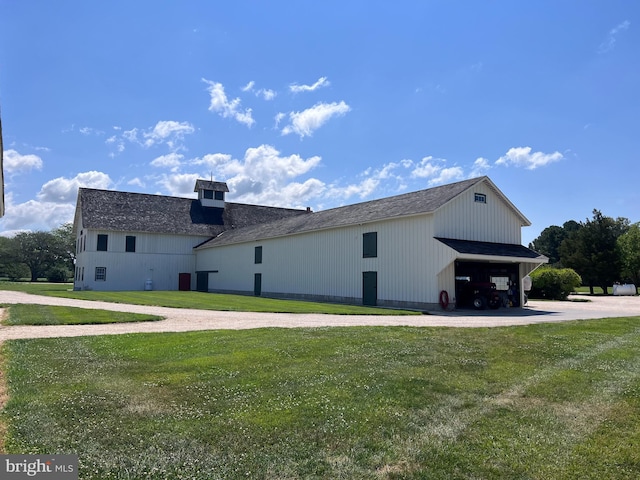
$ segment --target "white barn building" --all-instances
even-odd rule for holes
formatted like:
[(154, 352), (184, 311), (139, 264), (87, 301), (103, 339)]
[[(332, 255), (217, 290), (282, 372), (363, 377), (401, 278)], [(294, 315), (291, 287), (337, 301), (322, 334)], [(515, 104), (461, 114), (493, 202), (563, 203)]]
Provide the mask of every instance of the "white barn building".
[(447, 302), (452, 306), (464, 306), (469, 284), (495, 284), (505, 298), (509, 287), (514, 293), (514, 304), (521, 304), (523, 293), (519, 287), (522, 278), (546, 261), (545, 257), (521, 245), (521, 228), (531, 224), (486, 176), (443, 186), (318, 212), (225, 203), (226, 183), (198, 180), (199, 200), (88, 189), (80, 189), (74, 227), (78, 244), (75, 288), (100, 290), (187, 289), (375, 305), (430, 309)]
[(195, 275), (196, 253), (193, 247), (229, 229), (245, 227), (258, 222), (273, 221), (293, 215), (305, 214), (305, 211), (225, 202), (225, 195), (228, 190), (226, 183), (198, 180), (195, 187), (199, 199), (185, 198), (83, 188), (79, 188), (74, 221), (74, 231), (76, 239), (76, 257), (74, 289), (114, 291), (152, 289), (157, 290), (193, 290), (196, 285)]

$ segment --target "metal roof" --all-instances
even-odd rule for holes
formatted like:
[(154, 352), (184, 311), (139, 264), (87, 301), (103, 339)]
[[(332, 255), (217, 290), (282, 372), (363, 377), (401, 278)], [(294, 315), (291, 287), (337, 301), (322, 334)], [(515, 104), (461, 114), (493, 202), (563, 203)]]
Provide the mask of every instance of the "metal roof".
[(509, 257), (520, 258), (541, 259), (542, 255), (522, 245), (475, 241), (434, 237), (438, 240), (453, 249), (459, 253), (469, 255), (478, 255), (498, 257)]

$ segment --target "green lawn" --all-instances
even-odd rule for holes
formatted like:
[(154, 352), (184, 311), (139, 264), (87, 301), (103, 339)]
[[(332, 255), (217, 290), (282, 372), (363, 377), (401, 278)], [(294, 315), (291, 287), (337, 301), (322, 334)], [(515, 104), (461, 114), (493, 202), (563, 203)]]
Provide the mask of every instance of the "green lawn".
[(417, 315), (421, 312), (352, 305), (276, 299), (243, 295), (220, 294), (189, 291), (133, 291), (111, 292), (85, 291), (73, 291), (71, 284), (28, 283), (16, 282), (0, 282), (0, 290), (9, 290), (22, 291), (28, 293), (59, 297), (133, 304), (210, 310), (288, 313), (314, 313), (356, 315)]
[(130, 335), (7, 341), (2, 348), (10, 398), (1, 417), (7, 429), (6, 453), (78, 453), (81, 479), (350, 478), (465, 479), (635, 479), (640, 477), (640, 317), (487, 329), (403, 328), (382, 327), (254, 330)]
[[(587, 286), (582, 286), (577, 288), (576, 289), (576, 293), (585, 294), (590, 294), (590, 288)], [(603, 295), (604, 291), (601, 287), (594, 287), (594, 295)], [(609, 295), (613, 294), (613, 288), (608, 286), (607, 291)]]
[(38, 305), (28, 304), (15, 304), (7, 306), (8, 314), (6, 320), (2, 323), (5, 325), (58, 325), (91, 324), (123, 323), (128, 322), (157, 321), (163, 318), (153, 315), (110, 311), (102, 310), (84, 309), (71, 307)]

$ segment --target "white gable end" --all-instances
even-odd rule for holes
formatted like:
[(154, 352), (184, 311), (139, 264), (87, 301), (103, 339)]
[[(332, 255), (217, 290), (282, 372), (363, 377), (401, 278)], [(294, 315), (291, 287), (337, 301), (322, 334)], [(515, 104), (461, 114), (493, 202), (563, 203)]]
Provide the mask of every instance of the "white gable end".
[(434, 212), (434, 223), (435, 237), (439, 237), (498, 243), (521, 244), (521, 229), (523, 225), (528, 223), (513, 207), (486, 182), (480, 182)]

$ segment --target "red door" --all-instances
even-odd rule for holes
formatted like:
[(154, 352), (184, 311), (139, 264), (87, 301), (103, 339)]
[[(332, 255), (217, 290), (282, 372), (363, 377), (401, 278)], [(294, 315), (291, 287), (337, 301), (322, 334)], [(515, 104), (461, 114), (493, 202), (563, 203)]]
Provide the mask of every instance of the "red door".
[(179, 290), (182, 291), (190, 291), (191, 289), (191, 274), (189, 273), (179, 273)]

